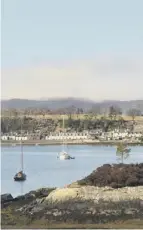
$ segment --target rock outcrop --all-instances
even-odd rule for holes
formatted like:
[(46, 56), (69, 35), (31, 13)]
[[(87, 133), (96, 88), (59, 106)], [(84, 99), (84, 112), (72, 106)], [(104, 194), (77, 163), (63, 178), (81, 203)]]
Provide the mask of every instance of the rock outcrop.
[(13, 196), (12, 195), (8, 193), (9, 194), (2, 194), (1, 197), (1, 202), (2, 204), (6, 202), (9, 202), (13, 200)]
[(83, 201), (87, 201), (88, 200), (93, 202), (96, 203), (100, 202), (100, 200), (116, 202), (126, 200), (130, 200), (139, 199), (143, 200), (143, 186), (133, 187), (127, 187), (116, 189), (115, 189), (108, 187), (103, 187), (87, 186), (83, 186), (78, 188), (77, 187), (73, 188), (67, 188), (57, 189), (53, 191), (46, 197), (45, 201), (48, 201), (53, 203), (64, 202), (69, 201), (67, 200), (78, 199)]
[(136, 187), (115, 189), (107, 187), (103, 188), (96, 187), (92, 186), (84, 186), (86, 187), (74, 188), (67, 188), (57, 189), (51, 192), (47, 197), (39, 198), (35, 199), (28, 203), (21, 205), (14, 210), (15, 214), (19, 214), (28, 218), (30, 217), (32, 221), (36, 220), (38, 218), (43, 220), (49, 223), (57, 223), (61, 222), (78, 223), (106, 223), (111, 220), (119, 220), (131, 218), (135, 217), (138, 218), (143, 218), (143, 186)]
[[(112, 166), (110, 165), (105, 165), (99, 168), (90, 175), (84, 179), (84, 182), (88, 184), (86, 186), (79, 182), (75, 182), (64, 188), (50, 189), (46, 188), (30, 192), (22, 196), (14, 198), (9, 194), (5, 194), (1, 197), (3, 202), (2, 211), (2, 226), (8, 225), (10, 224), (15, 226), (18, 220), (19, 226), (27, 222), (26, 227), (38, 222), (39, 224), (44, 223), (47, 225), (55, 223), (85, 224), (85, 225), (90, 224), (109, 223), (115, 221), (122, 221), (135, 219), (139, 220), (143, 220), (143, 186), (134, 186), (131, 183), (131, 186), (125, 187), (127, 177), (130, 178), (132, 171), (133, 172), (132, 176), (136, 176), (139, 180), (142, 179), (142, 169), (143, 164), (138, 165), (132, 165), (125, 167), (125, 165)], [(121, 188), (114, 188), (106, 184), (111, 184), (111, 182), (117, 183), (117, 180), (110, 180), (119, 178), (119, 183), (122, 182)], [(101, 186), (94, 186), (97, 182)], [(118, 178), (117, 171), (121, 177)], [(112, 174), (116, 169), (115, 175)], [(99, 178), (96, 178), (98, 174)], [(111, 178), (107, 177), (110, 175)]]

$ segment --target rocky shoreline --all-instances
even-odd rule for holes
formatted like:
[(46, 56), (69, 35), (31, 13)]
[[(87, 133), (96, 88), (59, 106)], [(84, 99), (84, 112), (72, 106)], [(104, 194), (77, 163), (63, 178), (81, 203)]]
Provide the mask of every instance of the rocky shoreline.
[[(110, 186), (85, 185), (81, 185), (78, 181), (63, 188), (43, 188), (14, 198), (9, 194), (1, 195), (1, 212), (2, 228), (41, 228), (113, 228), (128, 228), (132, 227), (140, 229), (143, 225), (143, 185), (138, 186), (127, 186), (118, 188), (114, 188)], [(131, 165), (135, 169), (136, 167), (136, 173), (138, 172), (139, 177), (143, 177), (143, 164)], [(120, 170), (124, 166), (120, 165)], [(125, 173), (128, 174), (129, 170)]]
[(70, 224), (90, 225), (101, 224), (105, 226), (111, 222), (121, 222), (128, 221), (134, 219), (138, 220), (139, 222), (143, 221), (143, 186), (134, 187), (130, 188), (130, 187), (115, 189), (107, 187), (101, 188), (92, 186), (88, 186), (80, 187), (74, 186), (76, 187), (71, 187), (59, 189), (41, 189), (36, 191), (32, 191), (25, 195), (14, 198), (9, 194), (2, 195), (1, 204), (2, 212), (1, 210), (2, 227), (10, 226), (14, 228), (22, 226), (28, 228), (37, 224), (37, 228), (38, 227), (42, 228), (42, 226), (54, 225), (64, 223), (67, 227), (69, 223)]

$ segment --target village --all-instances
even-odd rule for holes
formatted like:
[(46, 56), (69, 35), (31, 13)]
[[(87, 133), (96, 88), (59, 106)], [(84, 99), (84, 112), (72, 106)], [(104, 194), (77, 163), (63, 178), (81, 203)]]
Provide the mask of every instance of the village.
[(39, 133), (28, 133), (21, 136), (21, 135), (15, 132), (16, 133), (13, 133), (1, 134), (1, 141), (4, 142), (16, 142), (21, 141), (25, 142), (28, 141), (38, 141), (36, 142), (45, 141), (60, 141), (62, 142), (63, 140), (70, 141), (74, 141), (78, 140), (83, 142), (92, 140), (93, 141), (117, 141), (121, 140), (125, 141), (138, 142), (142, 142), (143, 140), (143, 132), (131, 132), (128, 129), (121, 131), (118, 129), (113, 130), (108, 132), (103, 132), (103, 131), (99, 129), (97, 130), (93, 130), (91, 131), (85, 130), (82, 132), (51, 132), (43, 137), (40, 136)]
[(119, 141), (136, 142), (143, 143), (143, 120), (141, 116), (130, 116), (130, 117), (123, 115), (114, 115), (112, 106), (110, 109), (110, 113), (105, 116), (95, 116), (95, 114), (81, 114), (77, 116), (70, 115), (62, 115), (55, 117), (54, 116), (48, 117), (37, 117), (28, 116), (19, 117), (21, 116), (10, 117), (2, 116), (1, 131), (1, 140), (2, 144), (7, 143), (18, 143), (21, 141), (27, 143), (42, 143), (47, 144), (51, 142), (57, 143), (65, 141), (70, 143), (75, 142), (81, 143), (92, 142), (114, 142)]

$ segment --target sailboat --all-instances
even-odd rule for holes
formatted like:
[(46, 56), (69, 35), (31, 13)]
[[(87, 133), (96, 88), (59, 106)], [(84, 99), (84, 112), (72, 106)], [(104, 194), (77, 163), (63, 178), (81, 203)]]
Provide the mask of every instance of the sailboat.
[[(75, 158), (70, 156), (65, 150), (65, 146), (64, 137), (63, 138), (62, 151), (58, 154), (58, 158), (61, 160), (66, 160), (75, 159)], [(63, 134), (64, 132), (64, 115), (63, 117)]]
[(22, 124), (21, 127), (21, 138), (20, 142), (21, 150), (21, 171), (19, 171), (19, 172), (15, 174), (14, 179), (16, 181), (25, 181), (26, 179), (26, 175), (23, 171), (23, 152), (22, 137)]

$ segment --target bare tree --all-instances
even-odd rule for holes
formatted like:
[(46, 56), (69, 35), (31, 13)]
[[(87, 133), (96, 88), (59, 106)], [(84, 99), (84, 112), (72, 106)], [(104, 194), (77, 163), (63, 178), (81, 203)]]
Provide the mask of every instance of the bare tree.
[(121, 108), (120, 108), (116, 106), (110, 106), (109, 111), (109, 116), (111, 120), (114, 119), (116, 119), (117, 115), (121, 115), (122, 113)]
[(131, 109), (127, 111), (127, 115), (132, 117), (133, 122), (134, 121), (136, 116), (141, 116), (141, 111), (138, 109)]

